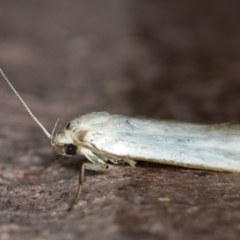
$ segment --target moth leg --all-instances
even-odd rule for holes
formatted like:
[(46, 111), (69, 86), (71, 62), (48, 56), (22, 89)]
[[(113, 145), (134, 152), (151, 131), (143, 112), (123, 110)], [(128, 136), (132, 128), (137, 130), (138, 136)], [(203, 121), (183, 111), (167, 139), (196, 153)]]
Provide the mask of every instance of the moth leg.
[(87, 163), (83, 163), (81, 167), (80, 166), (79, 178), (79, 182), (78, 186), (77, 193), (74, 200), (68, 209), (68, 211), (71, 211), (78, 201), (80, 197), (84, 180), (84, 175), (85, 169), (89, 170), (98, 171), (106, 170), (108, 167), (108, 165), (106, 164), (99, 164)]
[(102, 159), (98, 156), (89, 150), (88, 149), (84, 149), (84, 152), (83, 153), (88, 160), (95, 164), (100, 164), (105, 165), (105, 161), (107, 160), (103, 159)]
[(25, 176), (29, 177), (30, 176), (36, 176), (40, 175), (47, 170), (57, 163), (59, 161), (63, 159), (63, 158), (62, 156), (58, 156), (55, 160), (49, 163), (43, 168), (37, 171), (30, 172), (25, 174)]
[(136, 163), (136, 161), (126, 158), (125, 160), (124, 158), (124, 162), (128, 163), (131, 167), (135, 167)]
[(116, 164), (120, 164), (124, 165), (122, 164), (127, 163), (132, 167), (135, 167), (136, 163), (136, 161), (126, 158), (123, 159), (115, 157), (116, 158), (111, 157), (108, 159), (111, 163)]
[(117, 159), (109, 158), (108, 161), (112, 163), (117, 165), (117, 164), (121, 165), (119, 164), (123, 165), (124, 164), (124, 160), (122, 159)]
[(113, 156), (108, 156), (103, 154), (99, 156), (95, 154), (91, 151), (85, 148), (83, 153), (91, 162), (99, 164), (99, 163), (103, 164), (108, 161), (109, 161), (114, 164), (121, 164), (128, 163), (131, 167), (135, 167), (136, 163), (137, 162), (128, 158), (122, 158), (112, 155)]
[(115, 164), (119, 164), (124, 165), (124, 163), (128, 163), (131, 167), (135, 167), (136, 163), (136, 161), (128, 159), (115, 159), (109, 158), (111, 159), (107, 159), (112, 163)]

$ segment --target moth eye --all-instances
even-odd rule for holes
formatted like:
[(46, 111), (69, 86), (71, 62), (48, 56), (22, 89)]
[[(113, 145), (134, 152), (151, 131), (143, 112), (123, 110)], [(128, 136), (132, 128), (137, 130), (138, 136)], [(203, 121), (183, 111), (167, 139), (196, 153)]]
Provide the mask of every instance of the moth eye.
[(71, 144), (67, 144), (66, 147), (66, 152), (65, 150), (66, 154), (71, 155), (77, 154), (76, 153), (77, 147), (75, 145)]

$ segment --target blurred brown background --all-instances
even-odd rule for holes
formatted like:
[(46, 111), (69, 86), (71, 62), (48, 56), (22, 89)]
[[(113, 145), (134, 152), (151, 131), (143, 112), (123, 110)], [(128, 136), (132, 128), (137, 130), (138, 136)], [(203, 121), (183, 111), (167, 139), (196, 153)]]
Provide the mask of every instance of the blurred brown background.
[[(240, 27), (240, 2), (236, 0), (224, 1), (201, 1), (107, 0), (97, 1), (29, 0), (13, 1), (1, 0), (0, 5), (0, 66), (37, 116), (47, 129), (51, 130), (57, 118), (64, 124), (75, 116), (93, 111), (105, 111), (132, 116), (136, 115), (205, 123), (228, 122), (239, 122), (240, 118)], [(1, 103), (0, 108), (0, 240), (15, 239), (191, 239), (238, 239), (240, 232), (240, 202), (239, 185), (240, 177), (236, 174), (211, 172), (140, 163), (138, 168), (133, 169), (128, 166), (113, 166), (104, 174), (88, 172), (81, 199), (73, 212), (66, 213), (67, 204), (71, 202), (76, 191), (79, 162), (85, 158), (78, 156), (64, 162), (38, 178), (26, 179), (23, 174), (31, 170), (39, 169), (54, 158), (46, 137), (26, 113), (16, 98), (2, 80), (0, 86)]]

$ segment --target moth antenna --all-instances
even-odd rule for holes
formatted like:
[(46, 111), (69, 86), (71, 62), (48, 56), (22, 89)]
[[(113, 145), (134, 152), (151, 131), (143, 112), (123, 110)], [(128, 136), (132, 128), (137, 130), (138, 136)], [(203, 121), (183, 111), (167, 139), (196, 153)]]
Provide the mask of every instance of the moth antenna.
[(59, 121), (59, 119), (57, 119), (57, 120), (52, 131), (51, 138), (51, 145), (53, 145), (54, 135), (55, 131)]
[(24, 101), (16, 90), (8, 79), (0, 67), (0, 72), (4, 79), (7, 83), (18, 98), (25, 108), (26, 110), (33, 119), (40, 127), (49, 139), (51, 139), (51, 135), (50, 134), (46, 129), (35, 116)]

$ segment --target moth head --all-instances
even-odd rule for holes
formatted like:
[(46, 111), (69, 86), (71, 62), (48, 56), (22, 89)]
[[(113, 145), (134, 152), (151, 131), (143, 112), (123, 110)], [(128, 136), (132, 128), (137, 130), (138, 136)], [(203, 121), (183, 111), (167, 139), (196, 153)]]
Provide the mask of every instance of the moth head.
[(57, 121), (52, 132), (50, 139), (50, 144), (53, 149), (56, 153), (56, 154), (61, 156), (70, 157), (78, 153), (78, 145), (77, 140), (74, 133), (70, 128), (69, 130), (69, 124), (65, 127), (57, 131), (56, 134), (54, 134), (58, 121)]

